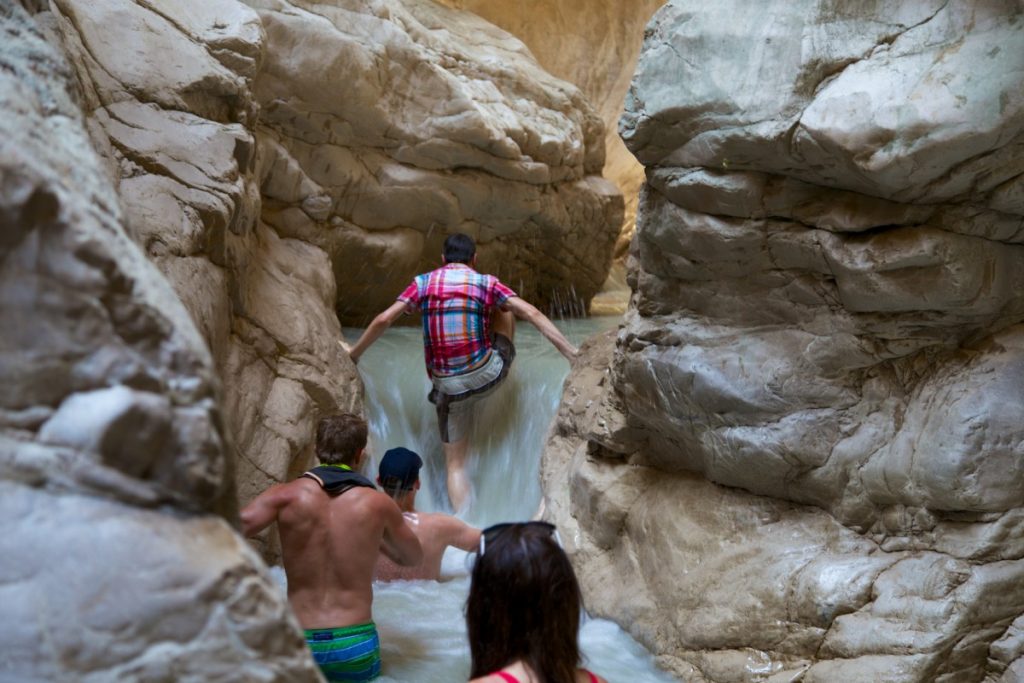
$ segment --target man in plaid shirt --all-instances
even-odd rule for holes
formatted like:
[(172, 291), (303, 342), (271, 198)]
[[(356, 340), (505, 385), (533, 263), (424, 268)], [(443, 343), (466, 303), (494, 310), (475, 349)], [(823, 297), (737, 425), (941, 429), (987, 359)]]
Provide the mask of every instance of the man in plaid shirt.
[(392, 305), (375, 318), (357, 342), (348, 350), (354, 362), (401, 314), (419, 311), (423, 316), (424, 347), (427, 370), (433, 386), (429, 399), (436, 406), (439, 426), (446, 461), (449, 498), (454, 509), (461, 512), (469, 501), (471, 488), (465, 468), (469, 445), (468, 430), (472, 404), (495, 389), (507, 376), (515, 355), (513, 340), (515, 316), (529, 321), (571, 362), (578, 352), (546, 316), (494, 277), (476, 272), (476, 247), (471, 237), (460, 233), (450, 235), (443, 245), (443, 267), (416, 277)]

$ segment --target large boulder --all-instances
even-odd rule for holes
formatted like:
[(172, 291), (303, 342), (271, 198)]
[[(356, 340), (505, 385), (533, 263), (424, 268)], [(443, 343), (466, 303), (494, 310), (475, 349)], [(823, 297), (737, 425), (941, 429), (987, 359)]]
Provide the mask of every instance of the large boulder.
[(606, 277), (622, 218), (622, 197), (614, 185), (600, 176), (604, 161), (604, 126), (577, 88), (544, 72), (520, 41), (470, 13), (450, 10), (429, 0), (334, 0), (330, 4), (301, 0), (247, 0), (259, 13), (267, 35), (266, 59), (254, 85), (262, 110), (259, 127), (264, 220), (283, 237), (315, 243), (329, 255), (337, 284), (338, 312), (343, 322), (362, 325), (390, 303), (414, 274), (439, 266), (442, 242), (448, 233), (465, 232), (479, 240), (481, 268), (496, 275), (542, 309), (581, 314)]
[(227, 522), (237, 511), (230, 452), (218, 398), (219, 387), (207, 346), (173, 288), (130, 237), (109, 168), (94, 148), (81, 107), (80, 77), (58, 49), (58, 21), (48, 12), (31, 17), (21, 4), (9, 0), (0, 5), (0, 183), (0, 299), (4, 320), (0, 343), (0, 515), (5, 522), (0, 551), (0, 638), (5, 643), (1, 677), (14, 681), (46, 680), (319, 681), (319, 676), (285, 600), (261, 561)]
[[(557, 520), (573, 527), (590, 607), (625, 622), (680, 674), (710, 681), (750, 681), (750, 671), (811, 681), (1009, 681), (1022, 666), (1018, 619), (1024, 612), (1024, 395), (1024, 16), (1017, 2), (835, 3), (814, 1), (716, 4), (671, 0), (649, 28), (621, 129), (628, 145), (647, 168), (630, 281), (635, 292), (624, 330), (592, 351), (591, 370), (578, 368), (546, 457), (546, 489)], [(635, 578), (611, 592), (612, 575)]]

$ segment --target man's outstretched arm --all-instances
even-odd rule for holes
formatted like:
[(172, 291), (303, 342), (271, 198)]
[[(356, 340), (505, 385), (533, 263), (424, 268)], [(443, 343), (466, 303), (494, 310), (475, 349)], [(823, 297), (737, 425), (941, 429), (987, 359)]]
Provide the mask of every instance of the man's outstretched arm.
[(401, 511), (391, 498), (379, 493), (380, 497), (376, 502), (385, 522), (385, 530), (381, 542), (380, 551), (398, 565), (409, 567), (419, 565), (423, 559), (423, 551), (418, 538), (407, 523)]
[(342, 340), (341, 344), (348, 352), (353, 362), (357, 363), (359, 358), (365, 350), (377, 340), (406, 309), (407, 305), (404, 301), (397, 301), (376, 316), (354, 345), (349, 346)]
[(572, 362), (578, 353), (578, 349), (570, 342), (564, 336), (547, 317), (535, 307), (517, 296), (509, 298), (504, 304), (516, 317), (526, 320), (536, 327), (540, 333), (548, 339), (558, 350), (565, 357)]

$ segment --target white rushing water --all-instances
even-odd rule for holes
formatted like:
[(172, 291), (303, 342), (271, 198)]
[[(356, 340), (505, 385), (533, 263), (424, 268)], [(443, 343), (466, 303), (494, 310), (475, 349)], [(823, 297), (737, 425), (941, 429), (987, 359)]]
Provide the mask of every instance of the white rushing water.
[[(570, 366), (530, 325), (519, 324), (516, 334), (517, 358), (505, 385), (478, 406), (471, 441), (472, 478), (477, 497), (465, 519), (478, 526), (531, 518), (537, 510), (541, 497), (538, 475), (540, 454)], [(450, 549), (445, 558), (443, 573), (451, 580), (439, 582), (416, 581), (375, 584), (373, 613), (381, 636), (384, 676), (379, 680), (391, 683), (454, 683), (468, 680), (469, 658), (463, 610), (468, 590), (469, 554)], [(448, 511), (444, 464), (433, 406), (425, 399), (430, 386), (425, 374), (420, 328), (392, 328), (360, 358), (359, 369), (366, 386), (366, 410), (370, 425), (370, 462), (365, 473), (374, 478), (379, 457), (390, 447), (404, 446), (419, 452), (425, 461), (416, 507), (425, 511)], [(669, 683), (675, 679), (654, 667), (652, 656), (614, 623), (600, 619), (586, 619), (580, 638), (586, 666), (613, 683)], [(577, 345), (592, 334), (615, 326), (619, 318), (599, 318), (557, 323), (569, 339)], [(346, 337), (353, 342), (362, 330), (345, 330)], [(283, 572), (275, 570), (277, 576), (283, 583)]]

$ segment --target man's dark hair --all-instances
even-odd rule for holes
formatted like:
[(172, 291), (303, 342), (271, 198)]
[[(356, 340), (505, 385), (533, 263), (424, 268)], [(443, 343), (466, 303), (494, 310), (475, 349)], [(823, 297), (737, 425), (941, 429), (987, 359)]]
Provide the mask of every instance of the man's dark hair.
[(476, 252), (476, 246), (474, 240), (469, 236), (463, 233), (456, 233), (447, 237), (443, 246), (443, 256), (445, 263), (457, 263), (470, 264)]
[(366, 447), (368, 431), (367, 424), (361, 417), (346, 413), (323, 417), (318, 424), (316, 434), (316, 456), (322, 464), (342, 464), (354, 466), (358, 453)]
[(466, 608), (467, 629), (471, 652), (471, 678), (482, 677), (499, 670), (518, 660), (526, 664), (542, 682), (557, 683), (574, 681), (579, 661), (578, 635), (582, 601), (578, 584), (570, 562), (549, 529), (534, 525), (516, 524), (503, 531), (492, 541), (487, 542), (483, 554), (475, 560)]

